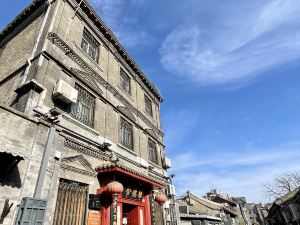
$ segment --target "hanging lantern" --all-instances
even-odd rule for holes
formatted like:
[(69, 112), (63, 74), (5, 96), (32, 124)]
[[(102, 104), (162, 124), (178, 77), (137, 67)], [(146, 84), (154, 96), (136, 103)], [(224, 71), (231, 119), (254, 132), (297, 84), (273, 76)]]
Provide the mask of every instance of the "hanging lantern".
[(166, 196), (163, 194), (159, 194), (155, 195), (155, 201), (159, 204), (161, 205), (168, 200)]
[(109, 194), (116, 195), (117, 195), (123, 192), (124, 189), (122, 184), (121, 183), (117, 181), (112, 181), (114, 182), (110, 182), (108, 185), (107, 183), (106, 190)]

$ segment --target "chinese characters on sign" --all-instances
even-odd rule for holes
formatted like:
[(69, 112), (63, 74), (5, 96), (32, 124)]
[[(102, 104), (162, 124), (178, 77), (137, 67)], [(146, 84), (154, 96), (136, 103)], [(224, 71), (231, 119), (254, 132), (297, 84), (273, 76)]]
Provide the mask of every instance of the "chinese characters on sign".
[(143, 191), (137, 188), (131, 187), (126, 187), (124, 190), (122, 197), (126, 199), (128, 199), (138, 201), (142, 201), (142, 200), (144, 196), (144, 195)]

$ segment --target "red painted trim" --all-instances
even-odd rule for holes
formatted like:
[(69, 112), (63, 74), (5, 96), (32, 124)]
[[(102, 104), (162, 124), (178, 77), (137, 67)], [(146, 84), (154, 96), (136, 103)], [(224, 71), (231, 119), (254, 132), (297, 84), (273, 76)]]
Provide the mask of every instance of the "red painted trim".
[(145, 206), (145, 203), (136, 201), (134, 201), (127, 199), (122, 198), (117, 200), (119, 201), (117, 202), (124, 203), (134, 205), (141, 206)]
[(143, 177), (129, 172), (119, 167), (111, 167), (113, 168), (109, 168), (96, 171), (99, 173), (112, 172), (116, 171), (129, 176), (131, 177), (139, 180), (149, 184), (154, 185), (161, 188), (165, 188), (165, 185), (155, 182)]
[(144, 215), (145, 219), (145, 225), (151, 225), (151, 212), (150, 208), (151, 210), (150, 203), (150, 195), (148, 195), (144, 197), (145, 203), (145, 211), (144, 209), (145, 217)]

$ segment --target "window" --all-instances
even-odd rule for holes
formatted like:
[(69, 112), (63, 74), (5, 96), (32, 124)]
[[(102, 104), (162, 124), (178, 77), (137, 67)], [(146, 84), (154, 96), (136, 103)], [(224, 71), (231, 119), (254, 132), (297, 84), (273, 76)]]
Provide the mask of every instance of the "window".
[(121, 116), (120, 131), (120, 144), (121, 144), (127, 148), (133, 150), (133, 126), (127, 121), (123, 118)]
[(145, 110), (151, 117), (153, 114), (152, 107), (152, 103), (150, 99), (145, 95)]
[(131, 94), (131, 91), (130, 78), (125, 72), (123, 69), (121, 69), (120, 74), (120, 84), (123, 89), (128, 93)]
[(158, 164), (158, 159), (156, 146), (155, 142), (150, 139), (148, 139), (148, 145), (149, 157), (150, 161), (156, 164)]
[(90, 33), (85, 29), (84, 28), (83, 36), (81, 44), (81, 48), (95, 61), (98, 61), (99, 51), (99, 45), (100, 45)]
[(70, 114), (73, 118), (78, 120), (88, 126), (93, 127), (94, 115), (95, 101), (95, 97), (93, 96), (87, 91), (77, 84), (75, 84), (75, 89), (78, 90), (78, 98), (76, 103), (71, 105), (71, 110)]

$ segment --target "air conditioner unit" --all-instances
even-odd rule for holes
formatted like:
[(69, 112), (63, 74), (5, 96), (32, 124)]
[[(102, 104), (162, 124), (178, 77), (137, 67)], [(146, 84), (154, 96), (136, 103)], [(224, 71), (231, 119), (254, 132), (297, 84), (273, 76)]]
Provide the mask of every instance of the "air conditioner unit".
[(173, 185), (167, 185), (167, 187), (166, 191), (168, 195), (170, 195), (175, 196), (176, 194), (175, 186)]
[(53, 93), (53, 99), (58, 99), (68, 104), (77, 102), (78, 92), (77, 90), (63, 80), (59, 80), (56, 84)]
[(166, 168), (171, 168), (171, 160), (169, 158), (165, 157), (163, 159), (163, 167)]

